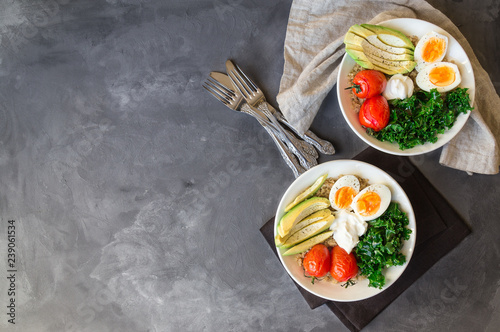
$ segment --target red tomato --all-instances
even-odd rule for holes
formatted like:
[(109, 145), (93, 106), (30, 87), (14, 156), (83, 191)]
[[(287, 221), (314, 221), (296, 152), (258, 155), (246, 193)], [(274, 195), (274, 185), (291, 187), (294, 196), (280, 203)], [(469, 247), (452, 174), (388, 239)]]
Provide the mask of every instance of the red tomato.
[(384, 128), (389, 122), (390, 115), (390, 111), (388, 103), (385, 97), (378, 95), (365, 100), (362, 105), (359, 112), (359, 120), (362, 126), (378, 131)]
[(348, 88), (352, 88), (353, 93), (360, 98), (370, 98), (380, 94), (385, 90), (387, 82), (385, 75), (383, 73), (376, 70), (362, 70), (356, 74), (353, 80), (353, 86)]
[(305, 270), (310, 276), (317, 277), (323, 277), (329, 272), (331, 264), (331, 257), (329, 249), (325, 245), (321, 244), (316, 244), (318, 245), (313, 246), (305, 256), (303, 262), (303, 266)]
[(332, 250), (332, 255), (331, 253), (332, 260), (330, 273), (336, 280), (340, 282), (344, 282), (354, 277), (358, 272), (358, 268), (357, 264), (356, 259), (353, 253), (348, 254), (344, 249), (337, 245)]

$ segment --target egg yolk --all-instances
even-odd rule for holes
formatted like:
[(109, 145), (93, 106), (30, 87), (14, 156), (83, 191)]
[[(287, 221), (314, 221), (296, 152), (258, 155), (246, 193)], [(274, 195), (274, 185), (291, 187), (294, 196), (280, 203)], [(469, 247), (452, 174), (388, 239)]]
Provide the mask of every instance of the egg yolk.
[(373, 192), (367, 192), (361, 196), (357, 201), (356, 203), (358, 211), (358, 213), (362, 216), (367, 217), (372, 215), (378, 211), (380, 207), (381, 202), (381, 198), (380, 197), (377, 193)]
[(449, 67), (445, 66), (439, 66), (441, 67), (436, 67), (430, 70), (429, 73), (429, 78), (430, 82), (436, 86), (442, 87), (447, 86), (454, 82), (455, 80), (455, 73), (453, 69)]
[(356, 194), (356, 191), (351, 187), (345, 186), (340, 188), (336, 191), (334, 199), (336, 204), (339, 209), (344, 209), (350, 206), (352, 202), (353, 198)]
[(431, 37), (425, 44), (422, 50), (422, 59), (426, 62), (431, 63), (437, 61), (441, 55), (445, 52), (446, 47), (446, 43), (443, 39), (435, 37)]

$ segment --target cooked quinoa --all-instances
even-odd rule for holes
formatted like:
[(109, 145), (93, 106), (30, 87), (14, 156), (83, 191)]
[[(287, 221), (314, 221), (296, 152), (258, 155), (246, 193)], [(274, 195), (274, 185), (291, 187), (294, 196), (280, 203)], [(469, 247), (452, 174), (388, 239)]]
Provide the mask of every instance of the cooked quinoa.
[[(353, 93), (351, 88), (351, 94), (350, 92), (352, 106), (356, 113), (358, 113), (364, 100), (365, 99), (359, 98)], [(355, 64), (353, 68), (349, 74), (348, 73), (348, 78), (349, 86), (353, 86), (353, 82), (354, 78), (358, 72), (359, 72), (366, 69), (362, 67), (358, 64)]]
[(336, 180), (336, 179), (330, 177), (328, 178), (327, 178), (323, 184), (314, 196), (329, 198), (330, 191), (332, 187)]

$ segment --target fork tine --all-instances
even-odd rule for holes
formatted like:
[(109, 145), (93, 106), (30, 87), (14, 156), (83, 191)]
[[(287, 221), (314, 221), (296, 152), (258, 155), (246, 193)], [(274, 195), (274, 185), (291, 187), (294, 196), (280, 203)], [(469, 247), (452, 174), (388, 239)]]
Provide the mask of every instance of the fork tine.
[(223, 103), (223, 104), (228, 105), (227, 101), (221, 97), (215, 92), (206, 86), (204, 84), (203, 86), (210, 94)]
[(249, 86), (252, 91), (256, 91), (259, 89), (253, 81), (243, 72), (239, 66), (235, 64), (235, 66), (241, 76), (244, 77), (245, 81)]
[(209, 76), (208, 81), (212, 83), (212, 85), (216, 86), (218, 90), (219, 90), (229, 97), (229, 98), (234, 99), (236, 95), (234, 91), (225, 86), (215, 79)]
[(249, 98), (251, 93), (248, 88), (244, 85), (243, 79), (239, 76), (237, 72), (232, 70), (228, 72), (228, 74), (232, 81), (235, 85), (239, 91), (245, 98)]
[(215, 86), (214, 86), (212, 82), (208, 81), (206, 81), (202, 86), (210, 93), (216, 98), (220, 101), (226, 105), (228, 105), (231, 103), (230, 102), (227, 95), (226, 95)]
[(210, 77), (209, 76), (206, 83), (210, 85), (213, 89), (217, 90), (220, 94), (224, 95), (226, 99), (234, 100), (236, 96), (234, 92), (226, 87), (216, 80)]
[(239, 80), (244, 86), (246, 90), (249, 94), (252, 94), (253, 91), (251, 86), (248, 84), (248, 80), (247, 79), (239, 67), (235, 67), (234, 73), (238, 76)]

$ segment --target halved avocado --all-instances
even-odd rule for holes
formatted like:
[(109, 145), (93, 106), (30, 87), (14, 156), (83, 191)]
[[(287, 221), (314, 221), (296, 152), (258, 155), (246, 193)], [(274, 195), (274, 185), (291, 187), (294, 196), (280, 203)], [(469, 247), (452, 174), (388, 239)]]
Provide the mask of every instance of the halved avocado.
[(321, 197), (312, 197), (300, 203), (294, 207), (283, 216), (280, 220), (278, 224), (278, 232), (281, 237), (285, 237), (290, 231), (294, 225), (306, 217), (317, 211), (330, 207), (330, 202), (327, 198)]
[(322, 233), (321, 233), (305, 241), (298, 244), (298, 245), (294, 246), (283, 253), (283, 256), (293, 255), (301, 253), (306, 251), (315, 245), (324, 241), (333, 236), (333, 231), (327, 231)]

